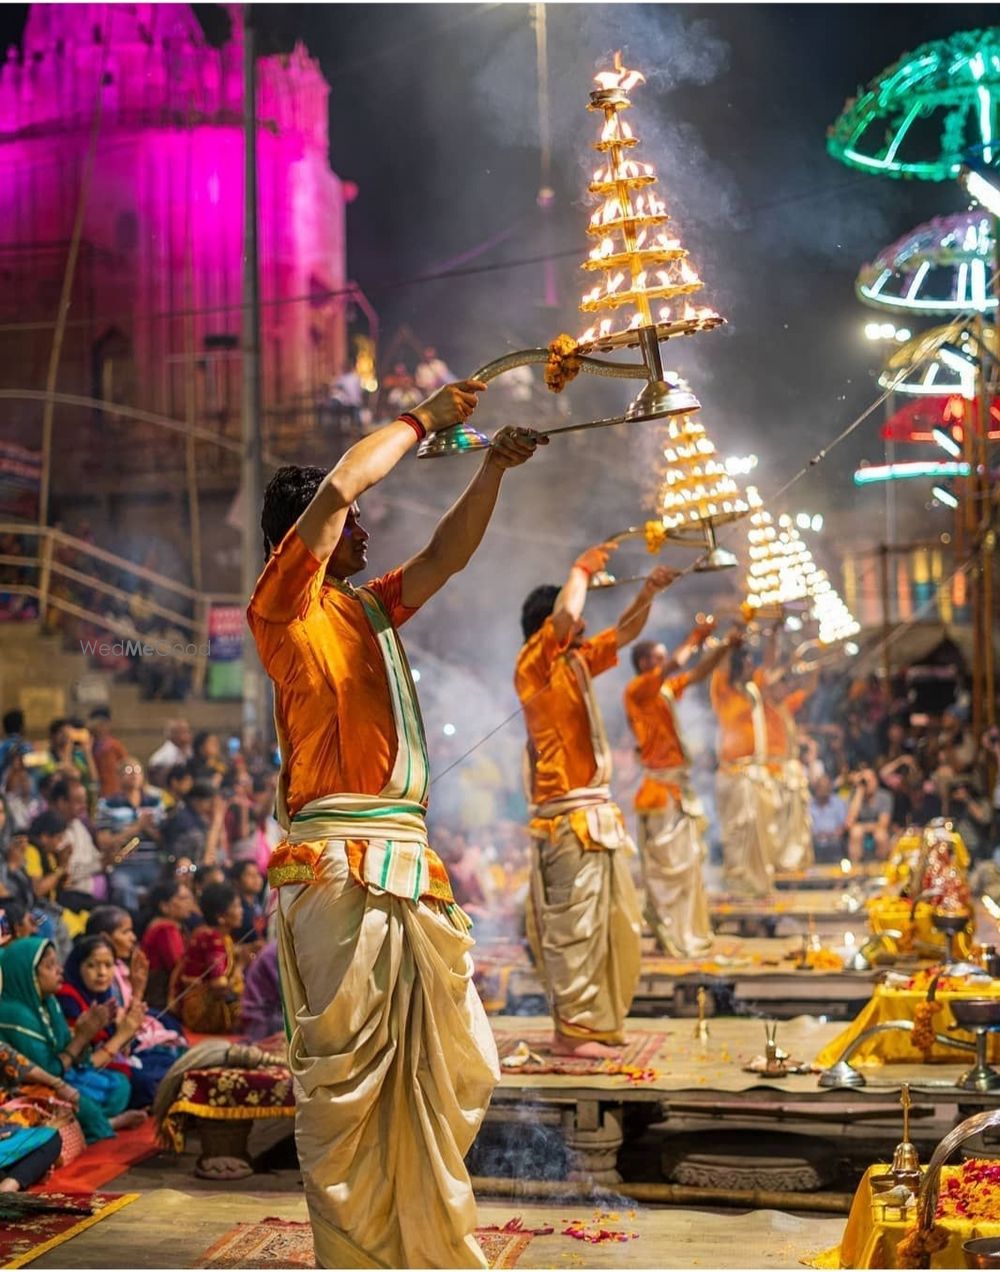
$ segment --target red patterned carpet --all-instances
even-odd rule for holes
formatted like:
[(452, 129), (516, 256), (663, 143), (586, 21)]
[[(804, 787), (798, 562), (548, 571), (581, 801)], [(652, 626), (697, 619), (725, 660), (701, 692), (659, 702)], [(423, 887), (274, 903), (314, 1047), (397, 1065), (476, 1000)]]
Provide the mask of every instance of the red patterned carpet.
[[(654, 1073), (654, 1059), (670, 1035), (665, 1032), (642, 1031), (631, 1035), (618, 1060), (588, 1060), (557, 1055), (551, 1051), (551, 1031), (521, 1030), (505, 1021), (502, 1028), (493, 1020), (493, 1030), (504, 1071), (522, 1074), (556, 1074), (572, 1076), (610, 1076), (623, 1075), (634, 1079)], [(511, 1065), (512, 1059), (520, 1062)], [(525, 1058), (525, 1048), (530, 1054)]]
[[(310, 1269), (315, 1267), (311, 1229), (308, 1223), (267, 1218), (257, 1223), (239, 1225), (225, 1235), (200, 1257), (198, 1266), (205, 1268), (285, 1269)], [(534, 1235), (529, 1232), (506, 1232), (486, 1229), (477, 1231), (477, 1237), (491, 1268), (514, 1268)]]
[(5, 1205), (0, 1222), (0, 1267), (11, 1269), (22, 1267), (138, 1199), (140, 1194), (86, 1193), (69, 1193), (56, 1191), (49, 1185), (42, 1194), (27, 1194), (26, 1204), (54, 1203), (66, 1208), (60, 1212), (50, 1213), (28, 1209), (22, 1214), (15, 1209), (16, 1201), (9, 1210)]

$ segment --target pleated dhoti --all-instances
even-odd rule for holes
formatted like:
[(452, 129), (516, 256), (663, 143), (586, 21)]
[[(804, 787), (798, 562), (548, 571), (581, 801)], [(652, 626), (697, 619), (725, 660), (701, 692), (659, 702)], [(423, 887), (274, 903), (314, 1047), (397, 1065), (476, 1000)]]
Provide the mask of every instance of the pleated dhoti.
[(323, 852), (318, 882), (281, 887), (278, 902), (279, 963), (283, 1001), (291, 1035), (288, 1054), (296, 1093), (296, 1141), (320, 1268), (471, 1268), (488, 1266), (475, 1238), (476, 1206), (464, 1160), (485, 1113), (500, 1070), (491, 1030), (472, 980), (471, 937), (437, 902), (413, 901), (359, 885), (349, 872), (343, 843), (331, 841)]
[(532, 872), (527, 907), (527, 936), (544, 984), (557, 1032), (563, 1036), (615, 1044), (625, 1042), (624, 1025), (639, 981), (641, 950), (641, 910), (623, 848), (585, 847), (565, 818), (551, 838), (533, 840)]
[(719, 768), (716, 780), (717, 808), (723, 845), (724, 871), (727, 887), (736, 892), (752, 895), (764, 895), (770, 892), (778, 845), (780, 802), (777, 789), (772, 776), (763, 765), (748, 765)]
[(795, 759), (786, 763), (781, 786), (781, 820), (775, 864), (778, 869), (788, 871), (804, 870), (814, 862), (814, 853), (810, 812), (808, 783), (801, 763)]
[(703, 820), (685, 811), (681, 803), (671, 798), (663, 810), (645, 810), (638, 814), (639, 844), (646, 889), (646, 916), (664, 952), (686, 956), (701, 954), (710, 946), (712, 937), (707, 899), (702, 874), (706, 851), (702, 830)]

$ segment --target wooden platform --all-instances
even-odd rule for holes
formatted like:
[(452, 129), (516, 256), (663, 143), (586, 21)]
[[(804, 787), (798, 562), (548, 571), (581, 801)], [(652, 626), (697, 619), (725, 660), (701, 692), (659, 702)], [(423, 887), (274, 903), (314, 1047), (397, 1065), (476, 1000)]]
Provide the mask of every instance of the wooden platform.
[(813, 865), (804, 870), (791, 872), (777, 871), (774, 877), (774, 886), (777, 891), (842, 888), (853, 885), (864, 886), (871, 880), (882, 875), (886, 864), (874, 861), (851, 866), (846, 872), (840, 863)]
[(868, 929), (867, 914), (863, 907), (851, 909), (845, 907), (845, 888), (827, 886), (819, 888), (790, 888), (766, 897), (745, 899), (719, 893), (709, 894), (709, 909), (712, 926), (717, 932), (734, 930), (743, 935), (792, 936), (815, 930), (824, 936), (852, 932), (856, 935), (866, 934)]
[[(516, 1266), (527, 1268), (797, 1268), (802, 1257), (837, 1244), (845, 1224), (842, 1218), (805, 1218), (769, 1210), (748, 1213), (638, 1207), (610, 1202), (604, 1211), (560, 1201), (549, 1204), (518, 1202), (497, 1203), (479, 1201), (480, 1225), (502, 1225), (516, 1216), (526, 1228), (553, 1227), (553, 1235), (534, 1237)], [(241, 1191), (242, 1184), (231, 1185), (226, 1192), (187, 1191), (180, 1170), (164, 1187), (145, 1192), (137, 1202), (33, 1262), (30, 1267), (75, 1269), (194, 1268), (202, 1266), (198, 1257), (239, 1223), (255, 1223), (267, 1216), (296, 1221), (308, 1219), (301, 1188), (292, 1172), (286, 1172), (285, 1190)], [(566, 1227), (574, 1222), (593, 1228), (605, 1226), (631, 1234), (625, 1242), (590, 1244), (563, 1234)]]
[[(954, 1065), (893, 1064), (865, 1069), (866, 1086), (848, 1091), (820, 1088), (816, 1072), (775, 1079), (743, 1068), (764, 1051), (764, 1028), (761, 1020), (721, 1017), (710, 1021), (708, 1042), (697, 1042), (692, 1021), (630, 1019), (627, 1026), (634, 1053), (641, 1053), (644, 1073), (608, 1073), (593, 1065), (585, 1074), (504, 1069), (487, 1118), (502, 1121), (523, 1119), (559, 1127), (577, 1174), (609, 1185), (619, 1180), (616, 1157), (622, 1145), (626, 1107), (649, 1121), (669, 1121), (673, 1105), (733, 1112), (752, 1107), (781, 1119), (787, 1110), (823, 1106), (840, 1110), (846, 1120), (854, 1109), (896, 1106), (902, 1083), (909, 1083), (915, 1100), (928, 1107), (960, 1105), (967, 1110), (1000, 1106), (1000, 1091), (982, 1094), (957, 1090), (954, 1082), (968, 1067), (968, 1061)], [(802, 1016), (779, 1025), (777, 1043), (795, 1059), (809, 1061), (841, 1032), (843, 1025)], [(552, 1030), (548, 1017), (495, 1017), (491, 1022), (502, 1056), (521, 1040), (547, 1060), (542, 1049)], [(652, 1037), (656, 1043), (642, 1050), (641, 1041)]]
[[(710, 1010), (722, 1014), (742, 1014), (763, 1011), (775, 1018), (788, 1019), (801, 1014), (815, 1014), (842, 1021), (852, 1019), (870, 996), (876, 973), (800, 970), (796, 958), (801, 942), (794, 937), (750, 938), (718, 937), (708, 955), (699, 959), (674, 959), (662, 955), (651, 936), (644, 939), (641, 976), (631, 1012), (637, 1017), (694, 1016), (698, 988), (704, 986), (710, 994)], [(545, 991), (524, 944), (496, 946), (481, 942), (474, 952), (478, 982), (490, 1014), (536, 1012), (544, 1008)]]

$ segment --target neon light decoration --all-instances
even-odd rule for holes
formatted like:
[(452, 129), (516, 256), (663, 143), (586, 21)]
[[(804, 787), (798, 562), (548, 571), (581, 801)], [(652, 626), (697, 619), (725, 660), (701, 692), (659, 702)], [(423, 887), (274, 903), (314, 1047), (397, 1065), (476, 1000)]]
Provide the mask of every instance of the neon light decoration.
[[(882, 440), (896, 443), (935, 444), (935, 430), (943, 431), (961, 443), (966, 418), (971, 419), (974, 428), (978, 429), (978, 404), (956, 394), (945, 397), (918, 396), (906, 401), (879, 429)], [(990, 440), (1000, 440), (1000, 399), (994, 398), (990, 408)]]
[[(977, 346), (968, 331), (957, 331), (954, 323), (928, 329), (892, 351), (879, 378), (879, 384), (902, 394), (935, 396), (954, 395), (969, 399), (976, 396)], [(987, 349), (995, 353), (997, 347), (995, 327), (984, 327), (983, 336)]]
[(980, 208), (951, 216), (935, 218), (919, 226), (882, 251), (872, 263), (862, 267), (855, 284), (859, 298), (871, 306), (899, 313), (917, 311), (932, 316), (945, 316), (963, 312), (985, 312), (997, 309), (997, 294), (989, 289), (994, 247), (991, 217)]
[(956, 177), (966, 151), (981, 157), (984, 164), (992, 163), (997, 150), (998, 113), (997, 102), (1000, 92), (1000, 27), (964, 32), (922, 45), (880, 73), (857, 98), (848, 99), (841, 114), (828, 131), (827, 146), (831, 155), (851, 167), (876, 174), (940, 181)]
[(854, 483), (859, 486), (897, 480), (916, 479), (937, 479), (969, 476), (971, 466), (963, 461), (908, 461), (884, 465), (869, 465), (858, 469), (854, 475)]

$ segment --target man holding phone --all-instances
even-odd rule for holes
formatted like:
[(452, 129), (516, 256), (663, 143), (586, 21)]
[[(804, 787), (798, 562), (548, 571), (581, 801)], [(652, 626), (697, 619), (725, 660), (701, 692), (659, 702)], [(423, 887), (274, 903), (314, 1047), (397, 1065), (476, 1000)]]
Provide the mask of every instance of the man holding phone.
[(852, 776), (854, 786), (845, 823), (848, 831), (848, 856), (854, 864), (860, 862), (868, 847), (872, 847), (876, 858), (882, 860), (888, 855), (890, 825), (892, 816), (893, 802), (890, 792), (880, 786), (875, 771), (870, 768), (864, 768)]

